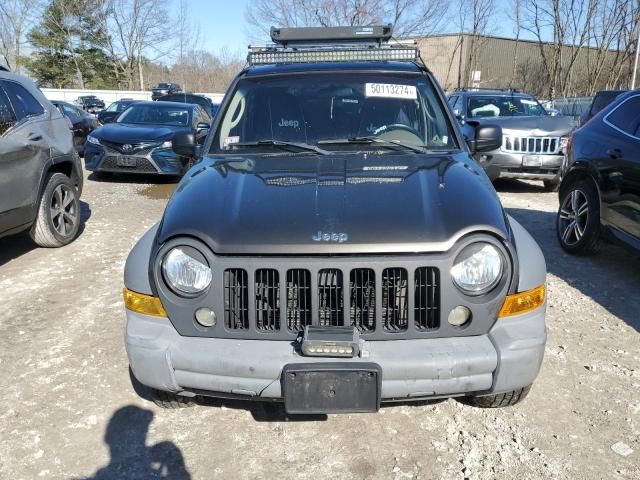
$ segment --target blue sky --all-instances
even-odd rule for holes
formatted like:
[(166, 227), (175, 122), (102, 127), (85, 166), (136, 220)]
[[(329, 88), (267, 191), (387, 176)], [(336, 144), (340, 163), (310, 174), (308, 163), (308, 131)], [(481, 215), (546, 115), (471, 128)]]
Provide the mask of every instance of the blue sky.
[[(251, 0), (189, 0), (190, 11), (194, 22), (199, 23), (202, 46), (205, 50), (216, 52), (225, 47), (233, 52), (237, 52), (240, 56), (244, 56), (249, 41), (247, 25), (245, 19), (246, 7), (251, 4)], [(509, 4), (508, 0), (497, 0), (496, 16), (500, 17), (500, 21), (495, 22), (497, 30), (490, 33), (497, 35), (508, 36), (513, 36), (511, 23), (505, 14)], [(452, 25), (451, 29), (444, 29), (451, 32), (456, 28)], [(269, 39), (265, 38), (265, 42)]]

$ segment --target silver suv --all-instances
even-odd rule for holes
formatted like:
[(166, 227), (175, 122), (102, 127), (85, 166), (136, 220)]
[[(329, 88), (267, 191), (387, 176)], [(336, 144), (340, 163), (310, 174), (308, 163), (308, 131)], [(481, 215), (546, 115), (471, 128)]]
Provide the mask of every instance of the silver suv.
[(77, 236), (80, 224), (80, 197), (83, 179), (80, 160), (74, 148), (69, 122), (44, 96), (34, 83), (28, 79), (0, 68), (0, 237), (27, 230), (38, 245), (44, 247), (58, 247), (68, 244)]

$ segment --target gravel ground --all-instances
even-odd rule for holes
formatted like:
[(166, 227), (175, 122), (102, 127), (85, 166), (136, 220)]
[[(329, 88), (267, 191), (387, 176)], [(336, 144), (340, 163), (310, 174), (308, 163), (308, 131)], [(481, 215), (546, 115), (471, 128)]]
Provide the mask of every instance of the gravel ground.
[[(555, 239), (552, 225), (558, 199), (534, 183), (508, 181), (497, 186), (506, 209), (532, 233), (545, 251), (549, 272), (548, 342), (542, 371), (528, 398), (516, 407), (483, 411), (453, 401), (384, 407), (376, 414), (287, 419), (280, 409), (239, 402), (208, 402), (186, 410), (163, 411), (135, 393), (131, 384), (123, 341), (122, 269), (129, 250), (144, 231), (159, 219), (172, 185), (147, 185), (148, 179), (122, 179), (118, 182), (98, 182), (88, 179), (83, 197), (84, 229), (78, 241), (59, 250), (35, 249), (26, 236), (0, 239), (0, 387), (0, 479), (257, 478), (363, 478), (422, 479), (553, 478), (565, 479), (640, 478), (640, 351), (638, 344), (640, 298), (639, 255), (608, 245), (596, 258), (573, 258), (562, 253)], [(634, 451), (625, 457), (611, 448), (620, 441)]]

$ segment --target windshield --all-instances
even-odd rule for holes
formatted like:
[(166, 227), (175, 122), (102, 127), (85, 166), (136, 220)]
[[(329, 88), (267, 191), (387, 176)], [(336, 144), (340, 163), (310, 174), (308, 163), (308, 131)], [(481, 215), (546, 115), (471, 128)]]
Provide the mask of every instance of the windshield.
[(188, 126), (190, 121), (189, 118), (189, 109), (172, 106), (162, 106), (154, 104), (155, 105), (132, 105), (121, 114), (116, 121), (117, 123), (138, 124), (168, 125), (175, 126)]
[(161, 89), (165, 89), (169, 88), (169, 84), (165, 83), (162, 83), (158, 84), (157, 88)]
[(470, 96), (468, 99), (467, 110), (469, 118), (496, 117), (533, 116), (543, 116), (548, 114), (535, 98), (531, 97), (517, 96), (510, 94), (503, 95), (486, 95)]
[(429, 79), (421, 75), (358, 73), (343, 74), (318, 72), (304, 75), (280, 75), (276, 77), (244, 78), (238, 84), (220, 122), (210, 151), (220, 153), (255, 153), (261, 149), (271, 150), (283, 142), (300, 145), (320, 146), (323, 150), (345, 150), (380, 149), (398, 150), (394, 143), (405, 144), (418, 151), (422, 149), (449, 150), (457, 148), (445, 110)]

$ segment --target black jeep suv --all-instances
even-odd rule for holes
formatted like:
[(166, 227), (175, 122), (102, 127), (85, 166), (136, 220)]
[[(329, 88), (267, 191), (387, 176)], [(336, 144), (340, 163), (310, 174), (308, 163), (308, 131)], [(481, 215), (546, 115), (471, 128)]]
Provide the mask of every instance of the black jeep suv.
[(29, 229), (34, 242), (43, 247), (59, 247), (72, 241), (78, 234), (80, 223), (80, 209), (79, 200), (83, 183), (82, 168), (72, 140), (71, 126), (57, 108), (48, 101), (34, 83), (24, 77), (0, 70), (0, 237)]
[(390, 27), (272, 29), (273, 46), (251, 49), (248, 64), (229, 88), (208, 138), (201, 147), (192, 131), (173, 136), (173, 151), (196, 160), (171, 197), (161, 222), (145, 234), (130, 254), (125, 267), (126, 346), (132, 373), (143, 384), (155, 389), (159, 404), (173, 407), (198, 394), (284, 402), (288, 413), (357, 412), (377, 410), (381, 402), (460, 396), (473, 405), (492, 407), (513, 405), (525, 397), (539, 370), (545, 346), (545, 262), (539, 247), (518, 223), (506, 215), (487, 176), (469, 154), (473, 151), (492, 150), (501, 144), (500, 128), (480, 127), (466, 144), (436, 80), (419, 58), (416, 46), (392, 42)]
[(182, 91), (180, 85), (173, 83), (160, 83), (151, 89), (152, 94), (151, 96), (152, 100), (157, 100), (167, 95), (178, 93)]

